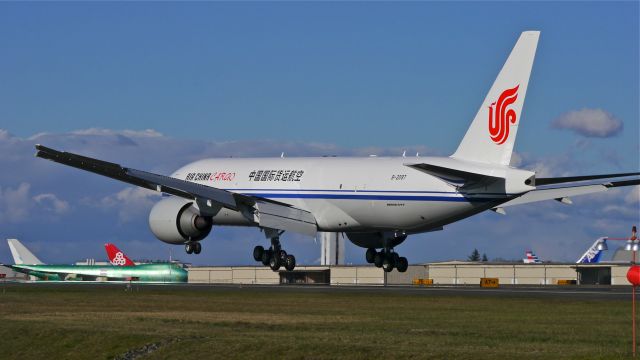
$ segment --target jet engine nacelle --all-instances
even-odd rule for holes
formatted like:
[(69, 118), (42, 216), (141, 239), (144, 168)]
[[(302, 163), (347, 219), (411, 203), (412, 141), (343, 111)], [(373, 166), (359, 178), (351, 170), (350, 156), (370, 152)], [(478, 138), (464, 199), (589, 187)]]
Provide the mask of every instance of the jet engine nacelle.
[(212, 221), (211, 217), (202, 216), (197, 206), (193, 201), (173, 196), (161, 200), (152, 208), (149, 217), (149, 226), (154, 235), (161, 241), (172, 244), (183, 244), (189, 241), (198, 241), (203, 239), (212, 231)]
[(404, 241), (407, 237), (407, 235), (397, 234), (398, 235), (388, 232), (375, 232), (373, 233), (346, 233), (347, 237), (354, 245), (365, 248), (383, 248), (385, 245), (385, 238), (388, 243), (387, 245), (390, 247), (394, 247), (398, 245)]

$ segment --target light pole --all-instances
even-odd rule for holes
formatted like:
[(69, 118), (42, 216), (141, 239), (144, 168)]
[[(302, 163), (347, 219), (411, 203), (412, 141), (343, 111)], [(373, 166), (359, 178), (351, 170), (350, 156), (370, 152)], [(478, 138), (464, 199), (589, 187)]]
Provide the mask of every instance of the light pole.
[(625, 246), (625, 250), (629, 250), (633, 251), (633, 257), (632, 264), (627, 273), (627, 279), (632, 285), (632, 347), (633, 345), (632, 352), (634, 359), (636, 356), (636, 317), (635, 312), (636, 308), (635, 304), (636, 296), (636, 288), (640, 283), (640, 266), (636, 265), (636, 254), (638, 250), (639, 246), (639, 242), (637, 238), (637, 233), (636, 226), (633, 226), (631, 236), (628, 240)]

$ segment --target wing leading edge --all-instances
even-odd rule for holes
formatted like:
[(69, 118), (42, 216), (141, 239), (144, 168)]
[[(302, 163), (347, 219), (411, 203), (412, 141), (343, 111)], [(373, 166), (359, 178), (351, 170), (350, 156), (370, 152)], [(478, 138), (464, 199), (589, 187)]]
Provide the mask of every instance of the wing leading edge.
[(171, 177), (125, 167), (112, 163), (68, 152), (63, 152), (37, 144), (35, 156), (69, 166), (94, 173), (137, 186), (160, 192), (166, 193), (188, 199), (195, 200), (199, 206), (207, 206), (212, 208), (219, 206), (243, 213), (262, 227), (284, 230), (314, 236), (317, 230), (316, 220), (310, 212), (282, 203), (259, 197), (249, 196), (228, 191)]

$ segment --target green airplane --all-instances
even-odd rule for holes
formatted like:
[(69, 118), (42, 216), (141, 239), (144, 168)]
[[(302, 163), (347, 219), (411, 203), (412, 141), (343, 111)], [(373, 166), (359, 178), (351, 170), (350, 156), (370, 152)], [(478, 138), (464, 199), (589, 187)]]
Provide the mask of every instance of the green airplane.
[(113, 244), (104, 244), (106, 249), (111, 265), (47, 265), (41, 261), (22, 244), (16, 239), (8, 239), (8, 244), (14, 259), (15, 265), (2, 265), (21, 273), (36, 277), (40, 280), (59, 281), (132, 281), (150, 283), (174, 283), (187, 282), (188, 272), (178, 264), (172, 263), (161, 263), (141, 264), (137, 265)]

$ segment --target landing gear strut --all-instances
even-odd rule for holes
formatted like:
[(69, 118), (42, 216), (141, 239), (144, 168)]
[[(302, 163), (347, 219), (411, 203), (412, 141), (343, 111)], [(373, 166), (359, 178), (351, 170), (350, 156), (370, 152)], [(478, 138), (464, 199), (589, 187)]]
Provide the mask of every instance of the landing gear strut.
[(378, 252), (373, 248), (369, 248), (366, 253), (366, 261), (369, 263), (373, 263), (376, 267), (381, 268), (386, 272), (391, 272), (395, 268), (400, 272), (406, 272), (408, 268), (408, 260), (404, 257), (400, 257), (398, 253), (394, 252), (392, 248), (387, 248), (382, 250)]
[(271, 246), (268, 250), (261, 246), (256, 246), (253, 251), (253, 256), (255, 261), (262, 262), (263, 265), (268, 266), (274, 271), (278, 271), (282, 265), (288, 271), (293, 271), (296, 265), (295, 255), (289, 254), (281, 248), (279, 237), (282, 233), (282, 231), (266, 231), (271, 229), (266, 229), (265, 232), (271, 241)]
[(199, 254), (201, 251), (201, 244), (198, 242), (194, 242), (190, 241), (185, 244), (185, 250), (187, 254)]

